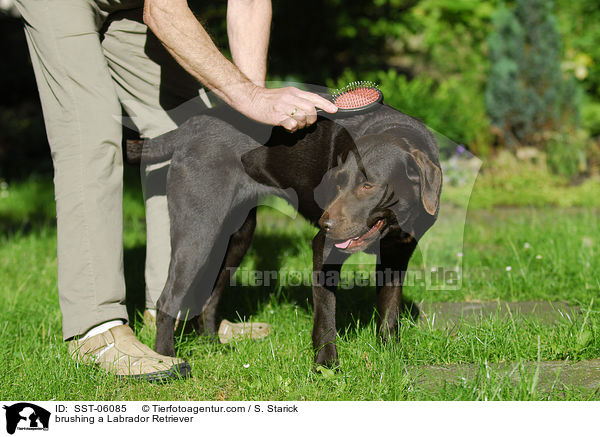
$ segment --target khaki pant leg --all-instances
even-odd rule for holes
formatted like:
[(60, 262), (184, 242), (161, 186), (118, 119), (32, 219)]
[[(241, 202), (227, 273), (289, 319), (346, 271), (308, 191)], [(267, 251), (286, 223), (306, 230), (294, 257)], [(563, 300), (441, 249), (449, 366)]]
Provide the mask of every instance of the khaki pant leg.
[[(152, 138), (174, 129), (189, 117), (207, 106), (199, 96), (200, 84), (180, 67), (142, 21), (142, 8), (115, 12), (109, 16), (103, 42), (103, 49), (121, 102), (143, 137)], [(142, 165), (141, 172), (146, 204), (147, 243), (145, 276), (146, 282), (146, 308), (154, 308), (167, 280), (170, 257), (170, 243), (169, 220), (165, 191), (168, 162), (149, 166)]]
[(25, 21), (25, 30), (39, 90), (55, 172), (54, 179), (57, 214), (58, 280), (59, 299), (63, 317), (63, 334), (65, 339), (83, 333), (93, 326), (111, 319), (127, 319), (123, 270), (122, 223), (122, 174), (121, 127), (118, 121), (121, 111), (117, 96), (102, 49), (98, 32), (101, 18), (93, 2), (84, 0), (20, 0), (18, 7)]

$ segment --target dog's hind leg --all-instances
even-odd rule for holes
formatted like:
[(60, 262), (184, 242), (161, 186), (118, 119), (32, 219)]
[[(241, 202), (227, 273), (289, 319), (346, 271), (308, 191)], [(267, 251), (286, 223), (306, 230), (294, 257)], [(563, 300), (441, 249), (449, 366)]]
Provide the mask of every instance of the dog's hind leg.
[[(224, 259), (229, 238), (241, 225), (247, 214), (244, 214), (237, 226), (227, 220), (228, 212), (231, 208), (231, 197), (222, 196), (219, 200), (203, 191), (197, 194), (191, 191), (173, 193), (169, 199), (169, 215), (171, 219), (171, 240), (172, 252), (168, 278), (162, 293), (157, 303), (157, 309), (172, 318), (180, 317), (190, 320), (202, 314), (202, 308), (210, 296)], [(167, 316), (157, 320), (156, 350), (160, 353), (172, 352), (172, 334), (173, 326), (169, 323), (161, 323), (161, 320), (168, 320)], [(191, 181), (175, 179), (173, 182), (181, 186), (195, 186)]]
[(253, 208), (249, 213), (245, 221), (240, 228), (230, 237), (226, 255), (214, 288), (210, 297), (202, 309), (202, 314), (197, 320), (199, 332), (211, 335), (216, 335), (219, 321), (217, 312), (219, 303), (223, 292), (235, 271), (235, 269), (239, 266), (251, 243), (256, 224), (256, 208)]
[(155, 345), (155, 350), (162, 355), (171, 356), (175, 356), (174, 343), (174, 328), (176, 319), (168, 314), (157, 309), (156, 327), (157, 325), (157, 333)]
[[(167, 283), (157, 303), (157, 309), (169, 317), (157, 318), (156, 352), (163, 353), (172, 352), (172, 337), (173, 325), (166, 321), (178, 317), (190, 320), (201, 315), (204, 304), (208, 301), (223, 261), (227, 245), (227, 240), (222, 231), (216, 230), (212, 223), (202, 223), (200, 227), (188, 226), (182, 226), (180, 220), (175, 219), (175, 226), (171, 225), (172, 237), (172, 254)], [(199, 215), (195, 221), (199, 221), (205, 217)]]
[(418, 243), (412, 237), (410, 241), (400, 243), (392, 239), (390, 240), (385, 239), (381, 241), (380, 252), (377, 263), (377, 308), (379, 316), (379, 329), (381, 336), (385, 339), (392, 337), (396, 334), (398, 326), (398, 319), (402, 306), (402, 287), (410, 258)]

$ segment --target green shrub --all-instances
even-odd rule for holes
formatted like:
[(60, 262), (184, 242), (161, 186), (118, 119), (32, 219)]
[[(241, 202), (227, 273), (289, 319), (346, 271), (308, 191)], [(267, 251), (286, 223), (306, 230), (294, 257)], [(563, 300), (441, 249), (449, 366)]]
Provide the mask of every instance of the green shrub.
[(491, 140), (489, 123), (486, 113), (482, 95), (475, 88), (455, 79), (450, 79), (439, 84), (431, 78), (425, 77), (418, 77), (412, 80), (398, 74), (393, 70), (385, 72), (381, 71), (358, 77), (347, 70), (337, 82), (330, 82), (330, 87), (341, 87), (350, 82), (357, 80), (368, 80), (378, 83), (384, 95), (385, 102), (409, 115), (420, 119), (433, 129), (457, 143), (468, 145), (474, 153), (486, 155)]
[(578, 110), (578, 96), (573, 79), (564, 79), (560, 68), (561, 42), (552, 8), (553, 4), (551, 0), (517, 0), (514, 10), (500, 8), (494, 18), (494, 33), (488, 38), (491, 67), (487, 82), (485, 101), (492, 123), (502, 133), (501, 138), (506, 145), (513, 148), (520, 144), (541, 146), (551, 132), (566, 132), (576, 127)]
[(561, 33), (564, 39), (566, 63), (562, 65), (573, 72), (589, 96), (596, 100), (600, 99), (600, 50), (600, 25), (600, 10), (597, 0), (556, 0), (556, 13), (558, 17)]
[(549, 169), (554, 173), (569, 177), (573, 177), (587, 170), (587, 164), (586, 147), (588, 138), (584, 131), (580, 131), (569, 135), (563, 134), (556, 134), (551, 136), (545, 143), (545, 149), (547, 157), (546, 161)]
[(587, 102), (582, 105), (582, 124), (584, 128), (588, 131), (590, 135), (595, 136), (600, 135), (600, 102), (595, 101), (593, 102)]

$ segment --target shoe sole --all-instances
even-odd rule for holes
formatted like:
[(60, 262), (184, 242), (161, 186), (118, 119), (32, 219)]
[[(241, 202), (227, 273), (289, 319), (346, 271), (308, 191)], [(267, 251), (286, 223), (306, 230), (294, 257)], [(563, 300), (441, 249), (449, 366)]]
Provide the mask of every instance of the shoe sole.
[(150, 373), (133, 375), (117, 375), (118, 378), (123, 379), (141, 380), (153, 383), (161, 383), (170, 382), (175, 380), (188, 378), (191, 377), (191, 366), (186, 362), (175, 365), (167, 370)]

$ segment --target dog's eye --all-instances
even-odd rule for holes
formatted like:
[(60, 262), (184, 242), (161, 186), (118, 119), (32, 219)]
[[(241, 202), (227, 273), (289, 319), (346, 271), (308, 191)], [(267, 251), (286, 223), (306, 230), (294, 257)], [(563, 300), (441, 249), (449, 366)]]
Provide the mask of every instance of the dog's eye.
[(373, 185), (367, 182), (365, 182), (364, 184), (363, 182), (362, 189), (368, 190), (373, 188)]

